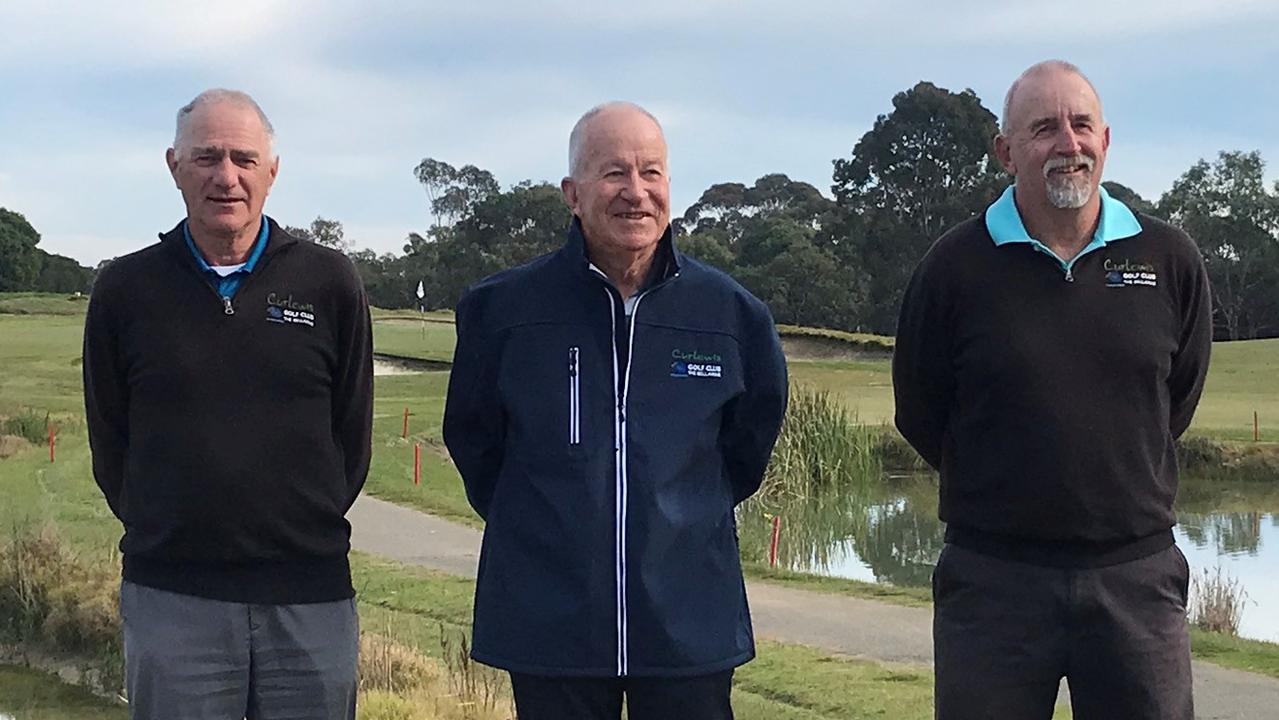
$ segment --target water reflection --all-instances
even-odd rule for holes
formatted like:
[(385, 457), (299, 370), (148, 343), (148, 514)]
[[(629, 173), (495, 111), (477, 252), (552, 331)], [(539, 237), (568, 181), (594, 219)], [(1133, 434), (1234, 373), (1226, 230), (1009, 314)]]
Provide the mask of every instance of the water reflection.
[[(739, 529), (742, 555), (748, 561), (767, 563), (774, 513), (782, 517), (777, 566), (791, 570), (905, 586), (927, 586), (943, 543), (944, 526), (937, 518), (937, 487), (930, 477), (888, 480), (870, 484), (868, 489), (836, 498), (810, 498), (776, 506), (755, 498), (739, 508)], [(1184, 482), (1178, 505), (1179, 524), (1174, 532), (1195, 573), (1219, 566), (1240, 582), (1248, 596), (1239, 633), (1243, 636), (1279, 642), (1279, 484), (1234, 484), (1192, 480)]]

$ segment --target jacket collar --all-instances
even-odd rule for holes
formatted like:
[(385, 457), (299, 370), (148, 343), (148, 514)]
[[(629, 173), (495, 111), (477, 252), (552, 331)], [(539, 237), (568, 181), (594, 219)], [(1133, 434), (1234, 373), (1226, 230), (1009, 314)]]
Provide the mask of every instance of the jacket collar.
[[(646, 290), (677, 275), (680, 271), (683, 258), (675, 246), (672, 229), (669, 223), (658, 243), (653, 266), (640, 291)], [(573, 267), (583, 272), (590, 272), (591, 263), (586, 246), (586, 241), (579, 218), (575, 215), (567, 234), (567, 241), (558, 253), (562, 260), (569, 263)]]

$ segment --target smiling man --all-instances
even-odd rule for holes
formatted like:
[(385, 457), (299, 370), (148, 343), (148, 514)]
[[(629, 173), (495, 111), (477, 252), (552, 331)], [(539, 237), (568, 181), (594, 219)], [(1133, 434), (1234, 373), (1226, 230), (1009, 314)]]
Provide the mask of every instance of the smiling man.
[(933, 575), (937, 718), (941, 720), (977, 718), (1051, 719), (1061, 677), (1068, 678), (1075, 717), (1122, 720), (1192, 720), (1191, 675), (1185, 609), (1189, 569), (1172, 536), (1178, 476), (1174, 442), (1188, 427), (1203, 387), (1212, 339), (1208, 282), (1200, 254), (1186, 234), (1154, 218), (1133, 213), (1099, 186), (1111, 135), (1096, 91), (1076, 66), (1050, 60), (1029, 68), (1009, 89), (995, 153), (1016, 182), (986, 212), (947, 231), (921, 262), (904, 297), (893, 364), (897, 426), (940, 475), (940, 516), (947, 524), (946, 544)]
[(187, 217), (154, 245), (111, 262), (95, 281), (85, 328), (84, 357), (85, 402), (94, 473), (111, 509), (124, 525), (121, 605), (130, 709), (134, 719), (354, 719), (358, 627), (347, 555), (350, 528), (344, 517), (365, 480), (371, 453), (372, 351), (368, 307), (358, 275), (344, 255), (285, 234), (262, 210), (279, 168), (271, 125), (254, 100), (239, 91), (209, 90), (178, 111), (175, 141), (165, 159), (187, 208)]
[(474, 508), (486, 521), (476, 594), (473, 657), (510, 672), (520, 720), (617, 720), (624, 700), (630, 720), (714, 720), (729, 718), (732, 671), (755, 654), (735, 534), (734, 507), (758, 489), (786, 407), (786, 371), (779, 340), (767, 308), (729, 277), (680, 254), (672, 244), (666, 142), (657, 120), (636, 105), (613, 102), (587, 112), (570, 133), (569, 167), (561, 189), (575, 217), (563, 249), (478, 283), (457, 304), (457, 345), (444, 418), (444, 436)]

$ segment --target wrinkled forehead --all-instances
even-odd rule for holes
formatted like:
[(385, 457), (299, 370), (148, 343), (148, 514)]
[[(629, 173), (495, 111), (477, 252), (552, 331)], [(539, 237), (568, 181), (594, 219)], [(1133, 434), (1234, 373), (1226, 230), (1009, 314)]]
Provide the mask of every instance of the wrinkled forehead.
[(1102, 117), (1102, 109), (1099, 97), (1089, 82), (1077, 73), (1062, 69), (1052, 68), (1032, 73), (1020, 79), (1015, 89), (1010, 115), (1013, 129), (1027, 127), (1042, 119), (1064, 116), (1071, 117), (1088, 117), (1099, 121)]

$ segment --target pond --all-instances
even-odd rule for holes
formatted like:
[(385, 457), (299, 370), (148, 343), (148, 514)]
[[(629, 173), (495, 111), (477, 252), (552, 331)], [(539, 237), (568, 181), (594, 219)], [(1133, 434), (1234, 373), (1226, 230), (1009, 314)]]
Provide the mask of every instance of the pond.
[[(930, 477), (899, 477), (872, 484), (867, 490), (853, 494), (790, 503), (770, 509), (754, 499), (742, 505), (738, 512), (743, 557), (754, 562), (768, 562), (772, 513), (782, 516), (777, 566), (791, 570), (893, 585), (927, 587), (936, 560), (943, 546), (944, 525), (937, 519), (937, 487)], [(1239, 635), (1279, 643), (1279, 483), (1232, 483), (1184, 480), (1178, 503), (1179, 524), (1173, 529), (1178, 543), (1188, 559), (1194, 576), (1221, 568), (1223, 574), (1237, 581), (1246, 594)]]

